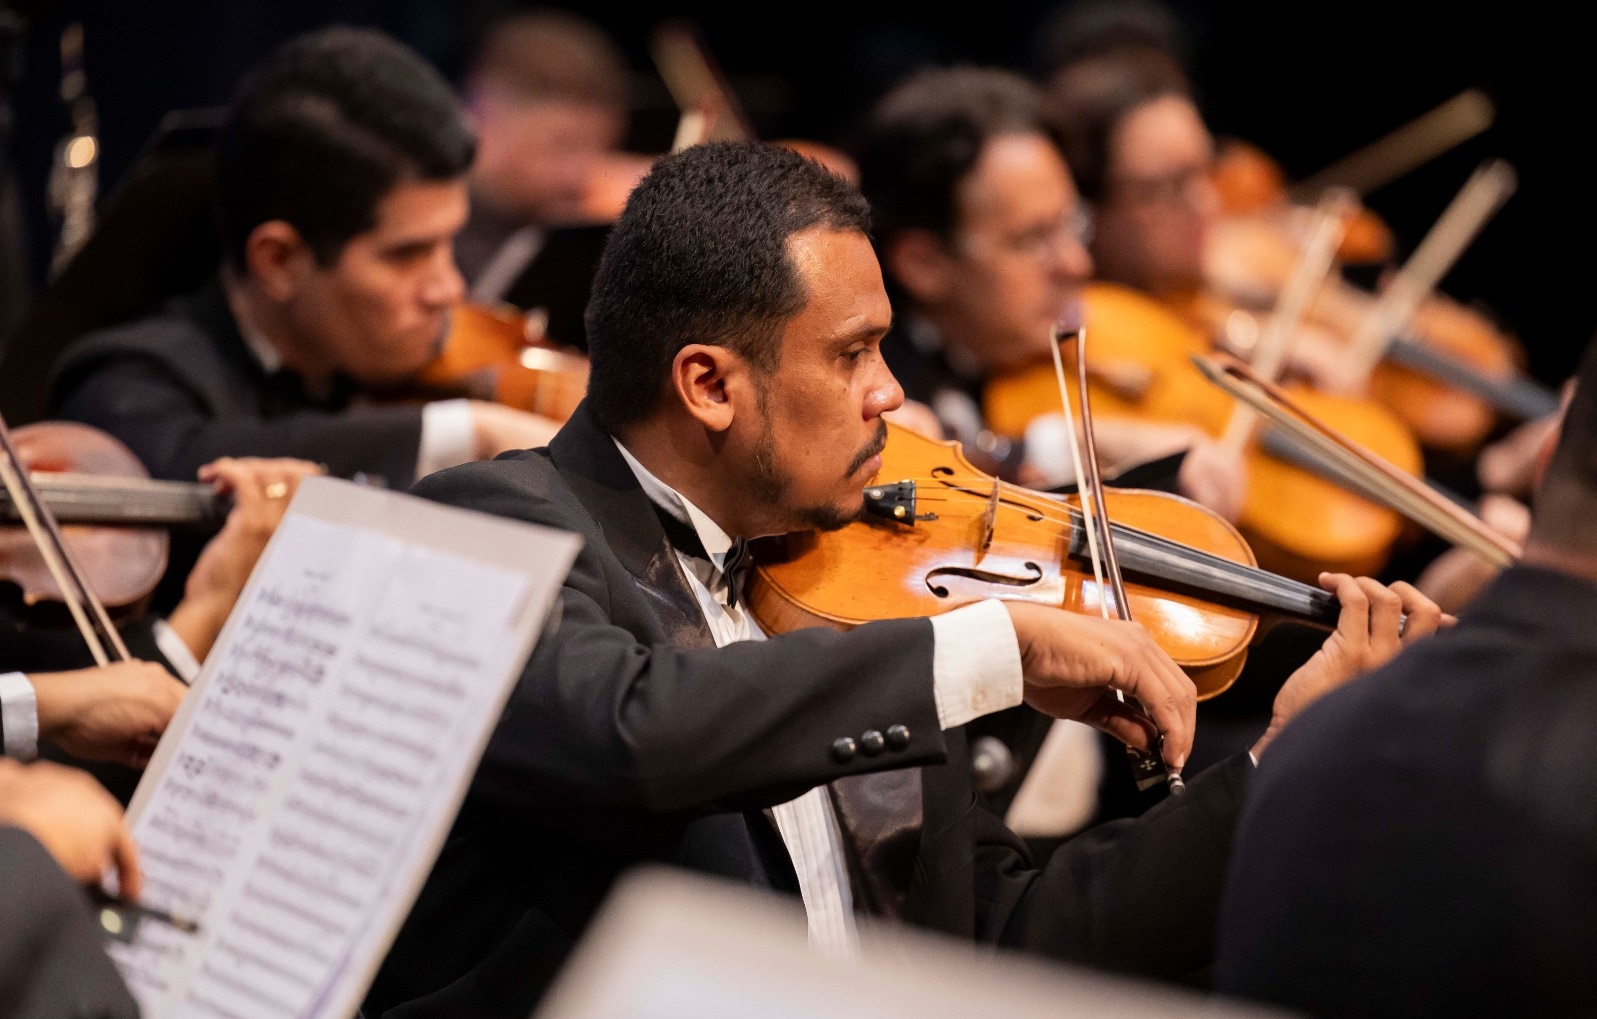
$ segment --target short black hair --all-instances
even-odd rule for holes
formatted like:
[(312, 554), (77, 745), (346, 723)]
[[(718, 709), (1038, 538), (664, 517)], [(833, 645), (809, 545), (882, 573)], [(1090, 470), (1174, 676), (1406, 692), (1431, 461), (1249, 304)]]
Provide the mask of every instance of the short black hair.
[(1130, 45), (1085, 57), (1059, 70), (1048, 85), (1044, 108), (1083, 198), (1095, 204), (1103, 201), (1109, 184), (1109, 150), (1117, 130), (1128, 115), (1149, 102), (1169, 96), (1194, 97), (1190, 81), (1178, 61), (1169, 53), (1154, 46)]
[(965, 66), (924, 70), (910, 77), (874, 104), (856, 130), (852, 150), (859, 167), (862, 191), (871, 205), (878, 243), (886, 245), (903, 229), (924, 229), (950, 241), (959, 226), (958, 188), (992, 138), (1007, 134), (1049, 133), (1041, 113), (1039, 92), (1027, 79), (1008, 71)]
[(1563, 416), (1558, 442), (1535, 494), (1530, 538), (1542, 544), (1589, 554), (1597, 554), (1597, 339), (1587, 347), (1576, 376), (1574, 393)]
[(786, 248), (789, 236), (816, 226), (870, 235), (870, 209), (853, 186), (818, 163), (784, 147), (754, 143), (720, 142), (695, 146), (661, 159), (633, 191), (609, 236), (595, 276), (586, 315), (590, 362), (588, 403), (602, 424), (615, 434), (650, 415), (659, 401), (676, 354), (690, 342), (729, 348), (768, 375), (779, 362), (778, 340), (783, 323), (803, 309), (809, 297)]
[(450, 181), (465, 175), (475, 154), (475, 138), (447, 81), (414, 51), (378, 31), (338, 26), (299, 36), (280, 47), (245, 80), (221, 130), (216, 154), (217, 206), (225, 253), (235, 266), (242, 267), (247, 237), (262, 223), (283, 219), (299, 232), (323, 266), (335, 262), (350, 239), (376, 225), (376, 208), (396, 184), (406, 181)]

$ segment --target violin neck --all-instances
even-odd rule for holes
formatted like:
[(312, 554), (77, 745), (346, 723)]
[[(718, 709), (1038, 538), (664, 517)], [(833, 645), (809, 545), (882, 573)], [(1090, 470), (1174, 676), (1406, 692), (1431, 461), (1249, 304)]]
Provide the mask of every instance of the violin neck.
[(1409, 338), (1397, 338), (1389, 346), (1385, 355), (1388, 360), (1479, 398), (1500, 412), (1520, 420), (1535, 420), (1556, 412), (1559, 402), (1556, 393), (1518, 374), (1505, 379), (1490, 378), (1442, 350)]
[[(33, 483), (43, 501), (61, 524), (148, 526), (213, 530), (221, 527), (230, 503), (205, 484), (194, 483), (42, 473), (33, 475)], [(0, 522), (15, 523), (21, 519), (8, 494), (0, 488)]]
[[(1127, 574), (1146, 576), (1202, 596), (1254, 612), (1271, 612), (1322, 626), (1335, 627), (1340, 607), (1335, 597), (1323, 590), (1132, 528), (1112, 524), (1113, 540), (1122, 566)], [(1076, 527), (1072, 538), (1071, 557), (1084, 559), (1088, 553), (1081, 527)]]

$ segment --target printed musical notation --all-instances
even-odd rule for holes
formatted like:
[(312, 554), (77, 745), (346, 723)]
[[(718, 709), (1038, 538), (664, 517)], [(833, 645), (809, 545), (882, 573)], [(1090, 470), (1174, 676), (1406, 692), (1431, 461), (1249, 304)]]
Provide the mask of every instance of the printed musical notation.
[[(437, 514), (474, 516), (394, 494), (360, 491), (358, 497), (417, 503), (409, 535), (327, 520), (301, 510), (305, 492), (284, 521), (134, 802), (134, 833), (146, 865), (148, 904), (199, 919), (195, 935), (144, 923), (131, 943), (114, 945), (112, 952), (147, 1016), (294, 1016), (350, 1014), (442, 841), (490, 728), (576, 550), (574, 536), (491, 520), (495, 528), (511, 527), (524, 555), (506, 559), (503, 533), (483, 534), (483, 555), (440, 549), (416, 537), (437, 533)], [(350, 498), (341, 483), (316, 479), (309, 501)]]

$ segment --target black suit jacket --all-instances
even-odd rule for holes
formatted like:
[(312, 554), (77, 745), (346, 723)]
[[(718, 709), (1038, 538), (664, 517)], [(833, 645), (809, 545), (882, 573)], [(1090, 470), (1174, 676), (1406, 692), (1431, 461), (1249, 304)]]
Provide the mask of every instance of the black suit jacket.
[(214, 280), (208, 287), (148, 318), (87, 335), (71, 346), (55, 365), (50, 387), (53, 414), (99, 427), (126, 443), (157, 479), (193, 480), (198, 467), (221, 456), (295, 457), (325, 464), (332, 474), (346, 477), (362, 472), (383, 477), (393, 487), (409, 486), (414, 477), (421, 430), (421, 410), (417, 406), (363, 407), (354, 405), (354, 385), (341, 381), (325, 399), (312, 398), (286, 371), (268, 375), (249, 353), (228, 308), (220, 283)]
[(1249, 795), (1225, 901), (1218, 979), (1220, 989), (1332, 1016), (1591, 1015), (1597, 1005), (1597, 665), (1597, 585), (1548, 570), (1518, 568), (1507, 571), (1472, 604), (1456, 627), (1404, 653), (1385, 668), (1325, 698), (1293, 723), (1266, 755)]
[[(610, 439), (584, 405), (546, 450), (525, 451), (431, 475), (415, 491), (428, 498), (575, 531), (586, 543), (562, 591), (560, 628), (539, 643), (491, 740), (459, 822), (366, 1004), (369, 1015), (414, 998), (398, 1015), (526, 1015), (621, 870), (641, 861), (667, 861), (759, 884), (784, 885), (784, 852), (758, 811), (828, 782), (847, 850), (856, 903), (866, 910), (963, 937), (1136, 972), (1177, 977), (1209, 960), (1218, 887), (1248, 761), (1244, 757), (1194, 780), (1188, 795), (1157, 807), (1139, 821), (1098, 829), (1073, 841), (1041, 870), (971, 790), (964, 733), (939, 729), (932, 689), (933, 630), (925, 618), (875, 623), (844, 633), (816, 629), (716, 649), (652, 505)], [(908, 745), (841, 762), (831, 754), (835, 739), (906, 725)]]
[(0, 1014), (17, 1019), (80, 1017), (87, 1019), (136, 1019), (139, 1010), (103, 948), (105, 936), (93, 921), (90, 903), (32, 835), (13, 827), (0, 827)]

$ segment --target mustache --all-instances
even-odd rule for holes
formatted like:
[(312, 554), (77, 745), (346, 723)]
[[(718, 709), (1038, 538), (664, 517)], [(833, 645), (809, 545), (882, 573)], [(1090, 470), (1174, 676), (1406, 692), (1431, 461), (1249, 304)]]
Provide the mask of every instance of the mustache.
[(854, 457), (846, 471), (844, 476), (851, 476), (858, 472), (871, 458), (878, 455), (884, 450), (887, 443), (888, 434), (887, 423), (883, 420), (879, 420), (876, 435), (872, 441)]

